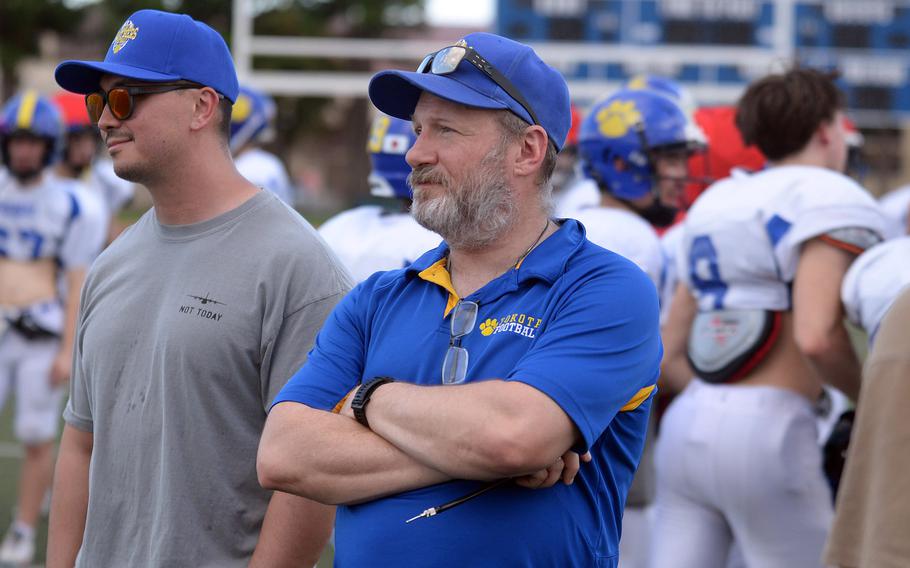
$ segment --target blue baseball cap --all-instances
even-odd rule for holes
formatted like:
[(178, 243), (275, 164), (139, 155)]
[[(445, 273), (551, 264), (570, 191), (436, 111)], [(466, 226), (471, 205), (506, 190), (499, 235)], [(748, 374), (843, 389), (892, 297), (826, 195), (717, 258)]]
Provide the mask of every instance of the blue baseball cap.
[[(452, 72), (444, 75), (393, 70), (381, 71), (370, 80), (369, 97), (377, 108), (390, 116), (410, 120), (422, 92), (425, 91), (444, 99), (471, 107), (490, 109), (507, 109), (531, 124), (536, 123), (525, 108), (487, 75), (464, 58)], [(470, 47), (511, 82), (527, 102), (557, 149), (562, 149), (571, 125), (570, 97), (566, 81), (559, 72), (542, 61), (530, 46), (494, 34), (480, 32), (467, 35), (456, 44)]]
[(99, 90), (101, 77), (108, 74), (149, 82), (189, 81), (210, 87), (233, 102), (237, 99), (239, 86), (231, 54), (222, 36), (212, 28), (185, 15), (153, 10), (140, 10), (131, 15), (118, 31), (106, 54), (104, 61), (64, 61), (56, 68), (55, 79), (62, 88), (76, 93), (87, 94)]

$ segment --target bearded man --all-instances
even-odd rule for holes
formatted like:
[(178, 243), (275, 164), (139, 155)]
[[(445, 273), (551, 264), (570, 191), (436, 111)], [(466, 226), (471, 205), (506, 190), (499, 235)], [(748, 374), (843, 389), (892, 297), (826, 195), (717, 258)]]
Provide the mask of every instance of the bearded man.
[(570, 126), (569, 93), (564, 79), (529, 47), (496, 35), (477, 33), (427, 56), (416, 72), (384, 71), (372, 78), (368, 94), (375, 105), (388, 115), (411, 120), (418, 139), (408, 153), (416, 220), (446, 240), (405, 268), (375, 274), (352, 291), (331, 314), (306, 362), (275, 399), (260, 444), (257, 468), (262, 486), (337, 505), (335, 560), (338, 566), (616, 566), (623, 503), (640, 456), (661, 355), (657, 294), (647, 276), (628, 260), (588, 242), (578, 221), (550, 219), (548, 179)]

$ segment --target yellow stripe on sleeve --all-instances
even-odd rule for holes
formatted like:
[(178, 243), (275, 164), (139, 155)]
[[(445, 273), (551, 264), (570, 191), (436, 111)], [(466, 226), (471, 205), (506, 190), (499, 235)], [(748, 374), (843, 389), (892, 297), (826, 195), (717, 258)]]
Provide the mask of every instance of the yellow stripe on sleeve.
[(620, 409), (621, 412), (628, 412), (637, 409), (641, 404), (647, 400), (656, 389), (656, 384), (640, 389), (636, 394), (627, 404)]

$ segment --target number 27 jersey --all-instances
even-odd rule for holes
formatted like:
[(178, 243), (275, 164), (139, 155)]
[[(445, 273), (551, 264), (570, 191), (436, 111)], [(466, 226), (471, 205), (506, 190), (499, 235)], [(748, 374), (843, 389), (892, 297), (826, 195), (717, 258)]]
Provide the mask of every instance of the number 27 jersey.
[(48, 258), (55, 259), (63, 269), (89, 266), (102, 247), (104, 236), (104, 220), (101, 210), (85, 200), (78, 182), (62, 179), (45, 172), (40, 182), (31, 187), (22, 187), (11, 175), (0, 181), (0, 257), (18, 261), (35, 261)]
[[(814, 238), (828, 235), (837, 241), (839, 232), (846, 230), (849, 247), (863, 249), (854, 243), (881, 239), (885, 233), (885, 220), (878, 205), (868, 193), (849, 178), (825, 168), (793, 165), (776, 167), (753, 174), (728, 178), (713, 185), (693, 205), (686, 218), (677, 258), (678, 273), (697, 299), (700, 311), (731, 309), (757, 309), (783, 311), (791, 309), (790, 286), (795, 277), (802, 244)], [(851, 233), (861, 235), (858, 239), (849, 238)]]

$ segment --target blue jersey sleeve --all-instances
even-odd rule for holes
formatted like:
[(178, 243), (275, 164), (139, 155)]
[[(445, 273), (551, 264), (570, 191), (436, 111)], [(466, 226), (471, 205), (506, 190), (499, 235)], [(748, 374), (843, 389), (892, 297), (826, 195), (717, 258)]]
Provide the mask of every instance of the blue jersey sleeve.
[(563, 295), (563, 303), (531, 349), (523, 357), (506, 379), (525, 383), (545, 393), (557, 403), (575, 423), (584, 441), (575, 450), (586, 450), (592, 446), (620, 410), (638, 397), (637, 403), (646, 400), (653, 390), (644, 390), (655, 385), (658, 379), (662, 348), (659, 332), (659, 308), (656, 290), (646, 274), (630, 263), (623, 261), (619, 269), (599, 271)]
[(369, 299), (368, 292), (364, 294), (364, 285), (354, 288), (336, 307), (329, 316), (317, 337), (304, 366), (295, 373), (274, 399), (273, 406), (282, 402), (298, 402), (317, 409), (330, 410), (362, 379), (365, 355), (365, 313), (363, 306)]

